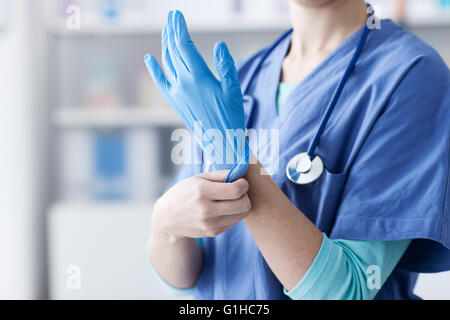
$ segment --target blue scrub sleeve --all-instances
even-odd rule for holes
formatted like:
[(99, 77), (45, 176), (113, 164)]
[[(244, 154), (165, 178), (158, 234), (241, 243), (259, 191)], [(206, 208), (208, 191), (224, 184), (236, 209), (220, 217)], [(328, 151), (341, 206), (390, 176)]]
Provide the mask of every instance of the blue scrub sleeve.
[(340, 204), (330, 236), (333, 239), (349, 239), (387, 241), (407, 239), (414, 239), (398, 266), (404, 270), (416, 272), (438, 272), (450, 269), (450, 198), (449, 179), (450, 153), (450, 92), (449, 69), (439, 57), (419, 57), (398, 84), (387, 84), (396, 86), (383, 111), (376, 119), (355, 158), (348, 161), (353, 164), (349, 170)]
[[(321, 247), (312, 265), (298, 284), (290, 291), (284, 289), (284, 293), (292, 299), (299, 300), (366, 300), (374, 298), (383, 284), (389, 276), (408, 247), (410, 240), (392, 241), (366, 241), (344, 240), (330, 240), (324, 233)], [(379, 269), (379, 283), (375, 280)]]

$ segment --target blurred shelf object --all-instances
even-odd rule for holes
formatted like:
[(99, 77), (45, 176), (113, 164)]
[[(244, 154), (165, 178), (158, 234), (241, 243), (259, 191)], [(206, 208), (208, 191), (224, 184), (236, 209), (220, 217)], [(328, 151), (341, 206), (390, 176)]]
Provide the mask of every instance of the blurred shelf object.
[[(51, 35), (62, 37), (85, 36), (110, 36), (133, 35), (152, 35), (159, 36), (163, 26), (160, 24), (149, 24), (135, 25), (131, 24), (123, 25), (120, 24), (116, 25), (102, 24), (85, 26), (80, 29), (68, 29), (62, 24), (56, 23), (48, 28)], [(262, 21), (251, 22), (241, 20), (237, 20), (206, 22), (197, 22), (189, 25), (190, 32), (194, 34), (214, 34), (240, 32), (242, 33), (247, 32), (280, 32), (290, 28), (290, 22), (286, 19)], [(450, 27), (450, 15), (434, 15), (436, 16), (426, 17), (415, 16), (411, 17), (407, 16), (403, 18), (402, 22), (409, 27)]]
[(446, 14), (446, 15), (425, 16), (418, 16), (410, 17), (406, 16), (403, 20), (402, 22), (408, 27), (414, 28), (418, 28), (437, 27), (450, 28), (450, 14)]
[(399, 21), (409, 28), (417, 28), (440, 27), (446, 28), (450, 26), (450, 2), (447, 0), (384, 0), (372, 0), (368, 2), (374, 7), (376, 14), (382, 18), (390, 18)]
[(168, 107), (125, 107), (103, 108), (93, 108), (81, 107), (77, 108), (60, 108), (56, 110), (53, 115), (53, 122), (57, 127), (64, 128), (116, 128), (139, 127), (157, 127), (184, 126), (177, 114)]
[(421, 0), (407, 0), (405, 7), (405, 12), (404, 21), (407, 26), (414, 27), (450, 27), (450, 2), (447, 0), (429, 0), (425, 1)]
[(208, 32), (257, 31), (279, 29), (285, 29), (288, 25), (288, 9), (287, 0), (228, 0), (224, 1), (196, 0), (167, 0), (163, 1), (147, 0), (53, 0), (48, 8), (47, 13), (50, 23), (50, 29), (59, 34), (99, 34), (159, 33), (165, 23), (168, 11), (176, 9), (182, 11), (187, 19), (192, 32)]

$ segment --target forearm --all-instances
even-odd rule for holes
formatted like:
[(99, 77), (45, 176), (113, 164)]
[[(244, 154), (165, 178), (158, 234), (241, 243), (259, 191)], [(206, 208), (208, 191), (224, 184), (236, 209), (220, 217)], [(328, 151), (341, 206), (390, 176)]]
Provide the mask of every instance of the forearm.
[(286, 289), (290, 290), (301, 280), (313, 262), (320, 248), (322, 241), (322, 233), (301, 211), (297, 209), (278, 187), (269, 175), (261, 174), (262, 166), (258, 164), (250, 165), (246, 178), (250, 187), (248, 194), (252, 203), (250, 214), (245, 221), (258, 247), (271, 269)]
[(148, 253), (154, 268), (163, 280), (174, 287), (183, 289), (193, 287), (197, 281), (203, 263), (202, 250), (198, 242), (193, 238), (189, 238), (185, 237), (174, 240), (163, 229), (158, 219), (158, 213), (153, 218), (152, 230), (148, 242)]

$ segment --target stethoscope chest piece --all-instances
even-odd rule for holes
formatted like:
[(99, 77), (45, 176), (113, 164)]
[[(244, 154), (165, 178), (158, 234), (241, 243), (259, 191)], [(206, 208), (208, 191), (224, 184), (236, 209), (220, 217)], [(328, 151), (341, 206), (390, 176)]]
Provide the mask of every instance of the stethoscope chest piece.
[(320, 177), (323, 172), (324, 168), (322, 160), (319, 156), (315, 156), (312, 161), (307, 152), (301, 153), (293, 157), (288, 163), (286, 170), (286, 174), (289, 180), (294, 183), (302, 185), (312, 183)]

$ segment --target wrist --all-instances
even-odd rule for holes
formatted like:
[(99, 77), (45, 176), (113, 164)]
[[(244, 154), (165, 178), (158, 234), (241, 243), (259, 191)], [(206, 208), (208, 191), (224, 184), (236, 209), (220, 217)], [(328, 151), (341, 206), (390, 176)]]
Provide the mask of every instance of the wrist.
[(163, 198), (161, 196), (155, 203), (153, 208), (152, 221), (152, 232), (151, 232), (153, 236), (160, 237), (164, 238), (171, 243), (176, 243), (180, 241), (186, 237), (177, 234), (173, 232), (170, 223), (170, 219), (168, 219), (168, 211)]
[[(249, 147), (248, 140), (249, 139), (245, 138), (245, 142), (243, 148), (244, 149), (243, 154), (237, 154), (238, 158), (237, 160), (230, 169), (227, 177), (225, 181), (226, 182), (233, 182), (243, 177), (247, 174), (248, 169), (250, 160), (251, 151)], [(237, 150), (240, 150), (240, 147), (238, 145)]]

